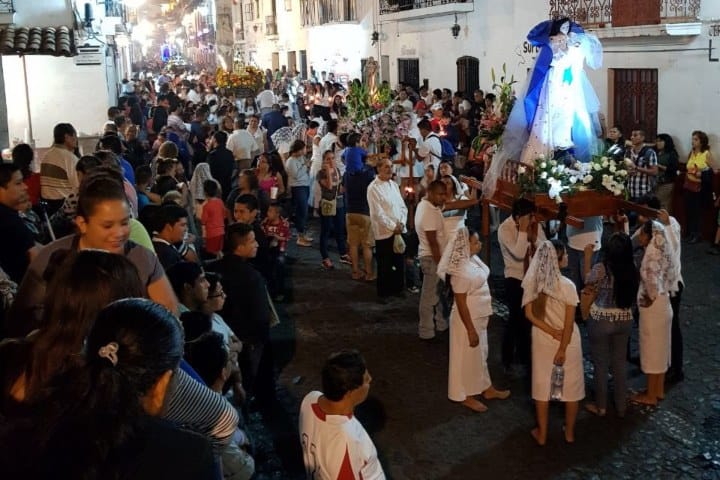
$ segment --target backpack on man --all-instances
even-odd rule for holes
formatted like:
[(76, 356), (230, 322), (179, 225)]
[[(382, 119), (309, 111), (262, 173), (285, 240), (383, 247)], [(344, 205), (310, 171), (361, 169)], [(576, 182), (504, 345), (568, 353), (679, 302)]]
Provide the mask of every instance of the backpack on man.
[(440, 159), (441, 162), (448, 162), (454, 164), (457, 154), (457, 152), (451, 142), (445, 138), (441, 137), (434, 132), (427, 136), (431, 137), (432, 136), (438, 138), (441, 146), (441, 154), (439, 157), (431, 151), (432, 155)]

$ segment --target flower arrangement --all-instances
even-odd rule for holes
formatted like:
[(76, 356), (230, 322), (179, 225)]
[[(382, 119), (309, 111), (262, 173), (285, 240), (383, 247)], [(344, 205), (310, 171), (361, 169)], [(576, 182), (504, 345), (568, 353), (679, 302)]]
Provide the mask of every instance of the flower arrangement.
[(392, 93), (388, 85), (381, 85), (377, 90), (374, 95), (371, 95), (367, 87), (364, 83), (354, 82), (350, 84), (346, 100), (348, 108), (348, 113), (353, 122), (360, 122), (381, 112), (390, 105), (392, 98)]
[(486, 109), (483, 113), (480, 121), (478, 135), (480, 138), (484, 138), (488, 141), (492, 141), (497, 142), (503, 134), (511, 111), (515, 101), (513, 86), (517, 82), (512, 75), (507, 81), (507, 77), (506, 64), (502, 65), (502, 75), (498, 83), (496, 79), (495, 69), (491, 68), (491, 76), (493, 83), (492, 87), (496, 96), (496, 103), (493, 109)]
[(517, 166), (517, 177), (520, 188), (521, 194), (547, 193), (549, 197), (561, 203), (561, 194), (571, 194), (583, 190), (605, 190), (615, 196), (627, 196), (626, 182), (628, 175), (625, 163), (616, 161), (610, 157), (602, 155), (593, 156), (590, 162), (584, 164), (576, 163), (568, 167), (554, 159), (548, 159), (542, 155), (537, 158), (532, 166), (521, 164)]
[(218, 66), (216, 73), (216, 84), (219, 88), (233, 90), (251, 90), (255, 93), (262, 89), (265, 79), (264, 73), (258, 68), (251, 66), (242, 66), (231, 72), (227, 71)]

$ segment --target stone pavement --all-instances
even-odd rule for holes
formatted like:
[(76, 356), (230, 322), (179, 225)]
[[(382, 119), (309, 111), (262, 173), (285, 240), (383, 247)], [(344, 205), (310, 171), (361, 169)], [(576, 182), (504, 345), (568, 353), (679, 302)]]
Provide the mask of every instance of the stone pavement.
[[(522, 381), (503, 375), (498, 352), (506, 310), (502, 304), (502, 266), (497, 245), (493, 243), (492, 286), (496, 309), (489, 326), (490, 370), (495, 384), (513, 390), (509, 400), (488, 402), (489, 412), (479, 415), (447, 400), (447, 333), (428, 343), (417, 339), (417, 294), (383, 305), (376, 302), (374, 285), (351, 280), (349, 267), (336, 263), (335, 271), (322, 271), (317, 248), (290, 249), (296, 261), (291, 268), (293, 297), (279, 307), (284, 322), (273, 330), (275, 352), (279, 369), (279, 406), (264, 420), (270, 424), (270, 437), (258, 429), (259, 415), (251, 420), (251, 430), (258, 430), (260, 472), (257, 478), (304, 479), (296, 427), (298, 404), (309, 390), (320, 389), (319, 371), (328, 353), (344, 348), (358, 348), (364, 355), (373, 378), (369, 399), (357, 409), (357, 415), (375, 441), (388, 478), (397, 480), (474, 479), (489, 476), (496, 479), (552, 478), (567, 479), (720, 479), (720, 299), (717, 275), (720, 271), (720, 258), (704, 254), (707, 245), (683, 246), (683, 272), (686, 283), (681, 315), (685, 349), (685, 381), (670, 388), (659, 409), (631, 407), (625, 419), (617, 419), (610, 410), (606, 418), (598, 418), (580, 409), (575, 444), (567, 446), (562, 439), (563, 408), (559, 405), (552, 405), (547, 446), (538, 448), (528, 433), (534, 425), (534, 407)], [(634, 365), (628, 369), (630, 387), (643, 388), (643, 376)], [(585, 340), (586, 380), (589, 399), (592, 371)]]

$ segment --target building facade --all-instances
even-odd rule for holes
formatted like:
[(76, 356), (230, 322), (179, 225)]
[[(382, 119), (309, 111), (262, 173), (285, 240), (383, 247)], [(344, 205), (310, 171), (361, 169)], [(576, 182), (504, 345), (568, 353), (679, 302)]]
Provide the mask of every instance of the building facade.
[[(507, 72), (518, 80), (517, 89), (522, 90), (538, 50), (526, 41), (527, 32), (538, 23), (552, 17), (568, 16), (600, 37), (604, 50), (603, 68), (588, 73), (609, 123), (619, 123), (628, 135), (633, 126), (646, 129), (650, 137), (664, 131), (675, 137), (682, 158), (689, 149), (691, 132), (696, 129), (708, 131), (713, 146), (720, 149), (720, 137), (713, 115), (720, 107), (720, 63), (715, 61), (720, 55), (720, 2), (708, 0), (588, 0), (581, 2), (522, 0), (495, 2), (479, 0), (376, 0), (353, 3), (316, 0), (238, 0), (233, 8), (236, 54), (245, 61), (267, 69), (294, 65), (306, 77), (305, 66), (355, 78), (360, 76), (363, 59), (373, 55), (381, 64), (381, 78), (395, 85), (400, 81), (415, 85), (465, 90), (468, 95), (477, 87), (487, 91), (492, 88), (491, 69), (498, 71), (506, 64)], [(351, 20), (343, 20), (342, 14), (352, 12)]]

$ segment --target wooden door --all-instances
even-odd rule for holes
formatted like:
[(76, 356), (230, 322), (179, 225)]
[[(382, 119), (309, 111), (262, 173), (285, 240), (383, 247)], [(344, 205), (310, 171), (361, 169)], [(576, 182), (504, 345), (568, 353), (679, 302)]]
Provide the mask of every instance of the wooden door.
[(626, 138), (630, 135), (631, 131), (635, 129), (645, 130), (647, 140), (652, 141), (657, 133), (658, 109), (658, 69), (614, 69), (612, 73), (613, 79), (612, 103), (613, 107), (612, 115), (613, 123), (620, 125)]

